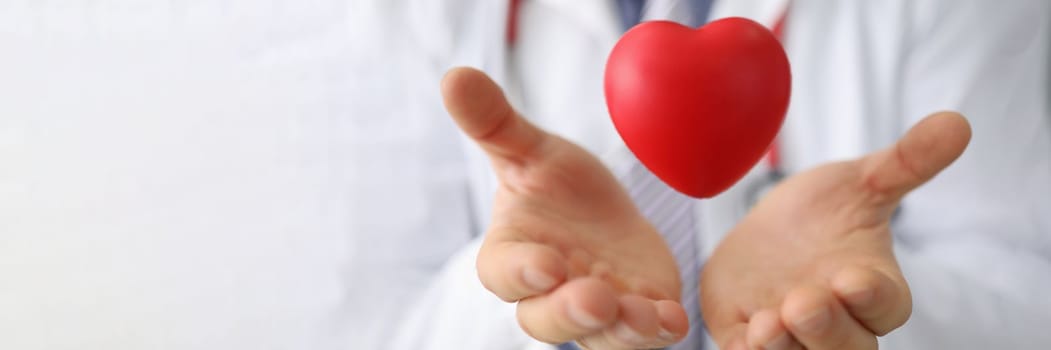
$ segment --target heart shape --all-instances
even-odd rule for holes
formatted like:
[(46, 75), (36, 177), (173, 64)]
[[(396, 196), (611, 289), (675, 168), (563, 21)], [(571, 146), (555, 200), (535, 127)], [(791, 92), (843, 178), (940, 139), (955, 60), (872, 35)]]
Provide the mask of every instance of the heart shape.
[(780, 129), (789, 103), (791, 76), (787, 57), (777, 38), (762, 25), (744, 18), (727, 18), (712, 22), (696, 30), (673, 22), (663, 21), (645, 22), (629, 30), (614, 47), (607, 62), (604, 85), (608, 109), (618, 132), (629, 148), (646, 167), (663, 181), (680, 192), (698, 198), (712, 197), (732, 186), (760, 160)]

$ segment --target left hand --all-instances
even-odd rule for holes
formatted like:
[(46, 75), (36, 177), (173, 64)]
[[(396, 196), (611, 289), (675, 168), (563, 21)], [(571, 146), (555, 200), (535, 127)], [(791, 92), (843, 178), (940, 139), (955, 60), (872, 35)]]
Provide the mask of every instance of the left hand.
[(513, 110), (498, 86), (481, 71), (465, 68), (451, 69), (441, 83), (446, 107), (460, 128), (486, 152), (500, 181), (494, 200), (492, 221), (478, 254), (476, 266), (480, 282), (495, 295), (506, 301), (517, 303), (516, 315), (523, 330), (535, 339), (551, 343), (574, 341), (589, 349), (635, 349), (667, 346), (683, 338), (689, 329), (687, 315), (680, 302), (681, 283), (675, 259), (660, 234), (637, 209), (626, 191), (602, 163), (582, 148), (532, 125)]
[(856, 160), (825, 165), (789, 178), (769, 193), (725, 238), (708, 261), (702, 274), (702, 310), (710, 332), (723, 349), (877, 349), (876, 338), (904, 324), (911, 314), (911, 293), (893, 254), (889, 221), (903, 196), (930, 179), (960, 156), (970, 139), (970, 125), (957, 113), (945, 112), (935, 114), (920, 122), (892, 147)]

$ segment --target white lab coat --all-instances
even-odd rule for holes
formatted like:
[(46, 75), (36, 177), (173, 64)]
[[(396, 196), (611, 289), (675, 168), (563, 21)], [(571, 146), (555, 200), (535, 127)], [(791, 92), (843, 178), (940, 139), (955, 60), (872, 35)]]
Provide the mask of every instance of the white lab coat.
[[(905, 326), (880, 340), (885, 349), (1045, 349), (1051, 347), (1051, 300), (1045, 293), (1051, 289), (1051, 116), (1048, 112), (1049, 5), (1044, 1), (861, 1), (797, 0), (792, 2), (784, 39), (793, 70), (793, 96), (781, 139), (785, 167), (792, 173), (825, 162), (855, 157), (889, 145), (917, 120), (936, 110), (957, 110), (969, 117), (975, 132), (969, 150), (945, 172), (905, 199), (900, 217), (893, 226), (896, 253), (914, 296), (913, 316)], [(510, 53), (503, 44), (502, 19), (507, 10), (503, 1), (477, 2), (489, 12), (474, 30), (485, 34), (458, 41), (454, 63), (476, 65), (498, 78), (520, 110), (538, 124), (578, 142), (616, 168), (631, 159), (610, 127), (601, 94), (602, 64), (621, 30), (610, 0), (526, 0), (521, 8), (518, 45)], [(489, 296), (474, 278), (473, 262), (476, 244), (455, 255), (403, 325), (398, 344), (400, 349), (540, 349), (549, 347), (529, 340), (514, 324), (514, 308)], [(722, 235), (744, 214), (747, 190), (766, 170), (761, 164), (735, 187), (714, 199), (702, 201), (698, 213), (703, 251), (710, 255)], [(787, 4), (781, 0), (717, 1), (713, 17), (745, 16), (771, 26)], [(478, 206), (477, 221), (484, 223), (494, 180), (484, 172), (488, 165), (473, 145), (466, 144)]]

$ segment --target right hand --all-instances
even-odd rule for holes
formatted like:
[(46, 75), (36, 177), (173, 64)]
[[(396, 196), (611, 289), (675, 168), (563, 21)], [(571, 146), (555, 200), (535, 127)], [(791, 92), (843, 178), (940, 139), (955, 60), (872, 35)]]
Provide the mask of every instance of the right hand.
[(686, 313), (680, 303), (680, 279), (675, 260), (658, 232), (641, 214), (623, 188), (603, 164), (580, 147), (531, 125), (511, 108), (499, 87), (482, 72), (467, 68), (457, 68), (448, 72), (442, 82), (442, 91), (447, 109), (461, 129), (485, 150), (500, 181), (495, 200), (492, 220), (477, 259), (478, 274), (484, 286), (503, 300), (517, 303), (517, 317), (520, 325), (530, 336), (548, 343), (575, 341), (588, 349), (622, 349), (664, 347), (681, 340), (689, 329)]

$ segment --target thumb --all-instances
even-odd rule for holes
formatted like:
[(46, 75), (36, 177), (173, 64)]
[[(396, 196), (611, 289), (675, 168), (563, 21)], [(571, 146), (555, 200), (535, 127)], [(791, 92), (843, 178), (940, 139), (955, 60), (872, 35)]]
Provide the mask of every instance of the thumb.
[(861, 160), (866, 186), (885, 199), (898, 200), (906, 194), (928, 181), (956, 160), (964, 151), (971, 138), (971, 127), (964, 117), (955, 112), (939, 112), (926, 117), (914, 126), (894, 145), (889, 148), (870, 155)]
[(472, 68), (461, 67), (450, 69), (442, 80), (441, 89), (446, 108), (460, 128), (483, 148), (493, 158), (520, 159), (530, 156), (548, 136), (546, 132), (534, 126), (519, 116), (509, 104), (499, 86), (484, 73)]

